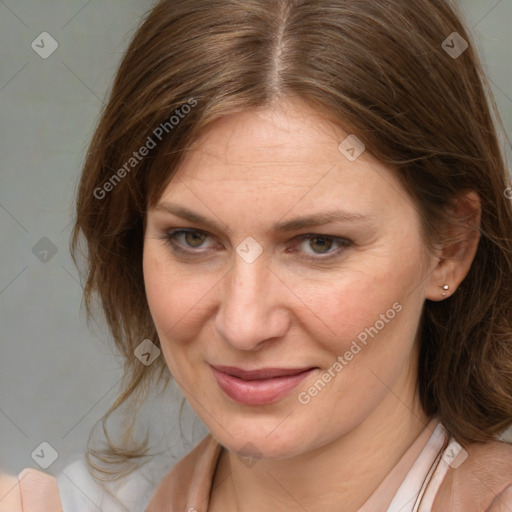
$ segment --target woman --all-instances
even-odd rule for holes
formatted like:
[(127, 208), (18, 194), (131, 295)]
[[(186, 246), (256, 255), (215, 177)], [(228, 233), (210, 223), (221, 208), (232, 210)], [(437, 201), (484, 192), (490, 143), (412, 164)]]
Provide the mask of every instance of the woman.
[[(125, 358), (125, 389), (109, 412), (140, 404), (149, 389), (173, 377), (210, 434), (153, 487), (132, 473), (132, 490), (139, 484), (142, 498), (129, 510), (222, 512), (255, 510), (442, 511), (512, 510), (512, 447), (496, 437), (512, 423), (512, 214), (506, 170), (485, 92), (492, 98), (479, 60), (455, 7), (449, 1), (243, 0), (160, 1), (141, 25), (124, 58), (88, 154), (79, 189), (73, 247), (76, 253), (82, 234), (88, 247), (88, 266), (85, 296), (90, 313), (94, 296), (99, 298), (115, 342)], [(109, 449), (91, 452), (91, 468), (123, 476), (135, 467), (148, 446), (130, 444), (132, 420), (121, 443), (109, 439)], [(64, 509), (74, 510), (77, 491), (59, 480)]]

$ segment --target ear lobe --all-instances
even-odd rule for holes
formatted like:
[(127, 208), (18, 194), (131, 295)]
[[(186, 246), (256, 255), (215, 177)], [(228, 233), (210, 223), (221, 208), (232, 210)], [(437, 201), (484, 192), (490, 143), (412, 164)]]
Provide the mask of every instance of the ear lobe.
[[(426, 298), (435, 301), (443, 300), (452, 295), (468, 273), (477, 251), (480, 235), (481, 211), (481, 203), (479, 195), (474, 191), (470, 191), (456, 199), (454, 205), (450, 210), (450, 224), (446, 230), (444, 240), (438, 254), (439, 261), (429, 278), (429, 282), (426, 291)], [(447, 290), (442, 287), (446, 285), (450, 286)]]

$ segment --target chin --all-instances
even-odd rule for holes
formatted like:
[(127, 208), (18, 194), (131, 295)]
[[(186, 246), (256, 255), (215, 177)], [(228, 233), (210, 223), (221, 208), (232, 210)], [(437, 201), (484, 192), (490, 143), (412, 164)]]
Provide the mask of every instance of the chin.
[(276, 425), (279, 425), (279, 421), (272, 421), (272, 427), (265, 427), (255, 424), (251, 421), (252, 425), (244, 427), (240, 423), (236, 422), (231, 423), (230, 431), (232, 435), (222, 429), (218, 429), (218, 424), (210, 431), (215, 439), (216, 439), (230, 452), (246, 458), (257, 459), (288, 459), (303, 454), (304, 452), (315, 448), (317, 446), (310, 446), (313, 440), (307, 440), (304, 435), (282, 428), (278, 436)]

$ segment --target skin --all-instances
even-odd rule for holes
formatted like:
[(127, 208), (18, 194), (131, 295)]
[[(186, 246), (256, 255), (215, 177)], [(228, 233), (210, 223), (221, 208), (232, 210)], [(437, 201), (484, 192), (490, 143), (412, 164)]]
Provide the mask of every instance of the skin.
[[(247, 111), (216, 121), (199, 141), (165, 189), (156, 208), (147, 210), (143, 266), (147, 297), (166, 361), (187, 399), (212, 434), (225, 448), (219, 461), (209, 511), (283, 510), (334, 511), (355, 511), (362, 506), (430, 420), (420, 406), (417, 390), (418, 325), (425, 300), (442, 300), (442, 285), (449, 282), (448, 298), (466, 275), (476, 250), (477, 236), (450, 249), (456, 257), (444, 258), (446, 247), (431, 255), (422, 240), (418, 212), (395, 175), (365, 151), (355, 162), (348, 161), (337, 146), (349, 134), (326, 120), (305, 104), (289, 99), (274, 107)], [(294, 391), (272, 405), (242, 405), (230, 400), (219, 387), (208, 364), (234, 366), (246, 369), (317, 367)], [(397, 302), (403, 307), (306, 406), (298, 401), (298, 392), (307, 391), (367, 327), (371, 326)], [(270, 232), (275, 222), (341, 208), (367, 216), (367, 220), (334, 222), (282, 233)], [(178, 217), (161, 208), (164, 203), (184, 206), (220, 224), (219, 229)], [(250, 235), (264, 251), (253, 263), (247, 263), (235, 250)], [(165, 233), (183, 227), (207, 233), (175, 237), (174, 242), (197, 256), (186, 256), (174, 251)], [(351, 242), (345, 247), (332, 240), (303, 235), (340, 237)], [(477, 210), (478, 197), (472, 192), (468, 196)], [(247, 456), (258, 458), (248, 465)]]

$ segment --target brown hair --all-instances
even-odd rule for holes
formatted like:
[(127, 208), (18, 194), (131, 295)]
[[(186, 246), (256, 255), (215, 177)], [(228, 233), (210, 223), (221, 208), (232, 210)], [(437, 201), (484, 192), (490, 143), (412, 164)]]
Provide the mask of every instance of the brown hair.
[[(146, 210), (155, 203), (190, 147), (214, 120), (246, 109), (267, 105), (286, 96), (299, 97), (358, 137), (378, 160), (393, 167), (421, 215), (426, 244), (430, 246), (441, 236), (442, 227), (450, 221), (448, 208), (462, 191), (477, 190), (482, 202), (481, 238), (471, 269), (452, 297), (442, 302), (426, 301), (420, 332), (419, 392), (426, 414), (437, 413), (447, 429), (461, 444), (489, 441), (512, 422), (512, 208), (504, 193), (507, 186), (506, 169), (492, 116), (503, 127), (481, 64), (458, 10), (449, 1), (357, 0), (162, 0), (150, 11), (136, 33), (122, 61), (109, 98), (90, 145), (79, 187), (72, 250), (76, 257), (81, 233), (86, 238), (88, 263), (84, 296), (89, 318), (92, 314), (94, 297), (98, 297), (112, 335), (125, 363), (123, 391), (102, 421), (126, 403), (141, 404), (152, 382), (168, 383), (170, 377), (163, 358), (146, 367), (134, 355), (134, 350), (146, 337), (159, 344), (146, 299), (142, 271), (143, 236)], [(90, 452), (102, 461), (134, 462), (148, 449), (147, 440), (139, 446), (130, 443), (132, 422), (127, 424), (124, 441), (116, 445), (107, 435), (108, 448)], [(449, 55), (441, 45), (455, 31), (470, 45), (460, 56)]]

